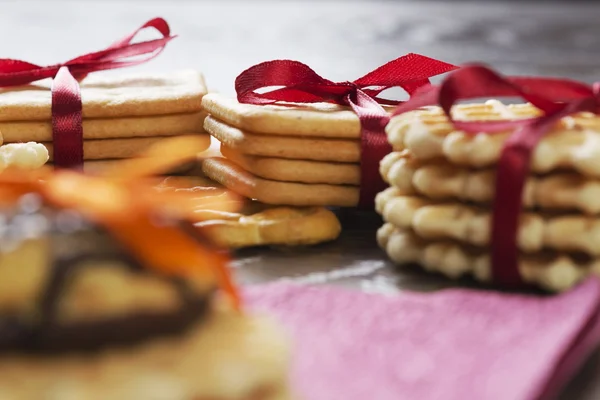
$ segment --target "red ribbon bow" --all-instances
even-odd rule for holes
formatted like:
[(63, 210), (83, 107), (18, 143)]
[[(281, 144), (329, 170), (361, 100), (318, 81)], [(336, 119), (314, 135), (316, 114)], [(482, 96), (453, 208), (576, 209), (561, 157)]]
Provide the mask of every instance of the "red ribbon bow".
[[(161, 18), (156, 18), (147, 22), (132, 33), (114, 43), (106, 49), (78, 57), (64, 63), (44, 67), (18, 60), (6, 59), (0, 59), (0, 87), (8, 87), (26, 84), (48, 78), (54, 78), (52, 86), (52, 116), (54, 155), (54, 162), (57, 167), (71, 167), (83, 165), (83, 157), (82, 105), (79, 85), (77, 81), (82, 79), (88, 74), (93, 72), (139, 65), (152, 59), (160, 54), (168, 42), (176, 37), (170, 35), (170, 29), (166, 21)], [(163, 38), (137, 43), (130, 43), (138, 33), (147, 28), (154, 28), (161, 34)], [(146, 55), (142, 58), (127, 61), (130, 57)]]
[[(481, 65), (467, 65), (451, 73), (440, 85), (421, 88), (414, 93), (410, 100), (397, 107), (392, 115), (396, 115), (428, 105), (439, 105), (457, 129), (473, 134), (482, 132), (491, 134), (513, 129), (513, 132), (505, 143), (497, 165), (496, 192), (493, 208), (491, 235), (492, 277), (496, 283), (509, 287), (519, 287), (525, 285), (518, 269), (518, 256), (517, 233), (524, 186), (529, 171), (531, 155), (535, 147), (547, 132), (563, 117), (579, 112), (591, 112), (600, 115), (600, 84), (589, 85), (572, 80), (552, 78), (526, 77), (503, 77), (489, 68)], [(491, 121), (455, 121), (450, 114), (451, 108), (457, 101), (480, 98), (515, 97), (522, 98), (541, 110), (542, 116), (519, 120)]]
[[(296, 61), (284, 60), (274, 60), (255, 65), (244, 71), (236, 78), (235, 87), (239, 102), (260, 105), (272, 104), (280, 101), (294, 103), (306, 103), (327, 102), (351, 107), (359, 118), (361, 125), (361, 176), (359, 205), (363, 207), (372, 207), (375, 195), (386, 187), (379, 173), (379, 161), (392, 150), (383, 131), (389, 120), (389, 115), (381, 105), (396, 105), (400, 102), (380, 98), (379, 93), (393, 87), (400, 87), (410, 94), (418, 88), (429, 84), (429, 78), (452, 70), (456, 66), (416, 54), (408, 54), (383, 65), (353, 82), (333, 82), (322, 77), (305, 64)], [(265, 93), (256, 93), (255, 90), (275, 86), (284, 86)]]

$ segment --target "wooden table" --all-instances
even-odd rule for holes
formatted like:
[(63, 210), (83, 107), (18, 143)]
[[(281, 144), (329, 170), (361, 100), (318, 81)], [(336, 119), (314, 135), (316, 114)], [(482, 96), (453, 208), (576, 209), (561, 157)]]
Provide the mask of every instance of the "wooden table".
[[(393, 1), (380, 2), (368, 1), (218, 1), (212, 2), (175, 0), (125, 1), (86, 0), (77, 2), (47, 1), (0, 2), (0, 31), (2, 56), (49, 64), (102, 48), (147, 20), (158, 15), (166, 18), (180, 37), (169, 45), (164, 55), (136, 70), (169, 70), (181, 68), (197, 68), (204, 72), (211, 89), (232, 94), (234, 77), (245, 68), (258, 62), (278, 58), (300, 59), (330, 80), (345, 80), (356, 78), (385, 62), (411, 51), (456, 63), (476, 60), (491, 63), (505, 73), (569, 76), (589, 82), (600, 79), (600, 5), (565, 2), (447, 2), (432, 3)], [(277, 249), (252, 249), (239, 252), (235, 264), (238, 277), (245, 284), (281, 279), (342, 285), (368, 291), (431, 290), (470, 283), (453, 282), (417, 271), (395, 269), (375, 244), (374, 233), (380, 222), (375, 214), (344, 211), (339, 214), (345, 230), (337, 242), (314, 247), (293, 250)], [(600, 353), (596, 353), (565, 392), (562, 399), (592, 400), (600, 398)]]

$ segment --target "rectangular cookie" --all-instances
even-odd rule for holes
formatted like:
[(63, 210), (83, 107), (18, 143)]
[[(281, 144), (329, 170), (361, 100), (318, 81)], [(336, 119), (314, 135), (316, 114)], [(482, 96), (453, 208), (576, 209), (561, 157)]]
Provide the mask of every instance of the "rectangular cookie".
[[(196, 112), (192, 113), (119, 118), (87, 119), (82, 120), (84, 139), (97, 139), (143, 137), (178, 135), (204, 131), (203, 124), (206, 117), (206, 112)], [(0, 121), (0, 130), (5, 143), (30, 141), (47, 142), (52, 140), (52, 121)]]
[[(297, 246), (312, 245), (337, 239), (341, 231), (340, 222), (332, 211), (322, 207), (296, 207), (269, 205), (243, 198), (229, 197), (230, 191), (210, 179), (199, 177), (184, 176), (182, 177), (168, 177), (158, 186), (161, 191), (177, 190), (201, 193), (206, 201), (205, 205), (199, 205), (195, 212), (196, 219), (191, 220), (197, 228), (219, 245), (226, 248), (237, 248), (280, 245), (287, 246)], [(215, 204), (222, 204), (227, 201), (236, 203), (238, 207), (232, 207), (233, 210), (221, 211), (215, 208)]]
[[(109, 139), (85, 140), (83, 144), (84, 160), (94, 160), (113, 159), (130, 158), (140, 153), (149, 146), (158, 143), (166, 137), (148, 137), (146, 138), (131, 138)], [(44, 142), (43, 144), (48, 149), (50, 157), (50, 161), (53, 161), (53, 144), (50, 142)], [(206, 148), (210, 147), (210, 136), (201, 132), (198, 136), (204, 139), (206, 143)]]
[(344, 162), (359, 162), (361, 152), (359, 140), (343, 139), (328, 139), (309, 137), (293, 137), (266, 135), (247, 132), (227, 124), (210, 115), (204, 121), (204, 130), (229, 147), (244, 154), (293, 159)]
[(326, 162), (255, 156), (244, 154), (221, 143), (221, 154), (246, 170), (259, 177), (271, 180), (306, 183), (318, 183), (337, 184), (360, 185), (360, 165), (357, 163)]
[[(93, 74), (85, 78), (80, 84), (83, 107), (83, 118), (106, 118), (144, 116), (199, 112), (201, 108), (202, 97), (207, 93), (203, 75), (196, 71), (188, 70), (177, 72), (158, 74), (143, 73), (118, 75), (111, 75), (100, 73)], [(51, 82), (47, 80), (24, 86), (0, 89), (0, 121), (51, 120), (51, 95), (50, 88)]]
[(304, 136), (328, 138), (337, 138), (356, 139), (360, 138), (361, 130), (359, 119), (350, 108), (328, 103), (298, 104), (284, 103), (288, 106), (280, 105), (261, 105), (241, 104), (236, 99), (212, 92), (203, 98), (202, 103), (203, 108), (217, 119), (235, 127), (252, 132), (286, 136)]
[(285, 182), (268, 180), (253, 175), (226, 158), (215, 157), (202, 160), (202, 170), (205, 175), (233, 191), (251, 199), (255, 199), (263, 203), (300, 206), (330, 206), (353, 207), (358, 204), (359, 196), (359, 188), (355, 186), (320, 184), (312, 184)]

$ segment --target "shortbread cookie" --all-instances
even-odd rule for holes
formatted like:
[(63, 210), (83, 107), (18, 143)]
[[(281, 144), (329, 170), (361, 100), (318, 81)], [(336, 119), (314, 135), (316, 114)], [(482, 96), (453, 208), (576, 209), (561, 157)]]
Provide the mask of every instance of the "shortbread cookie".
[[(166, 136), (186, 134), (193, 132), (204, 132), (203, 125), (206, 113), (202, 112), (195, 113), (119, 118), (91, 119), (84, 119), (82, 123), (84, 139), (97, 139)], [(1, 121), (0, 130), (3, 134), (5, 142), (17, 142), (32, 141), (45, 142), (53, 140), (52, 125), (51, 121)]]
[(247, 155), (221, 144), (221, 154), (246, 170), (259, 177), (272, 180), (293, 182), (310, 183), (344, 184), (355, 185), (360, 185), (360, 165), (357, 163), (345, 163), (312, 161)]
[(361, 127), (358, 117), (350, 108), (328, 103), (298, 104), (294, 103), (282, 103), (283, 105), (262, 105), (240, 104), (236, 99), (215, 93), (211, 93), (203, 98), (202, 107), (215, 118), (239, 129), (257, 133), (287, 136), (303, 136), (325, 138), (337, 138), (360, 139)]
[(331, 206), (352, 207), (358, 205), (359, 195), (359, 188), (354, 186), (319, 184), (308, 184), (276, 181), (259, 178), (245, 170), (226, 158), (209, 158), (202, 161), (202, 169), (205, 175), (233, 191), (251, 199), (255, 199), (263, 203), (272, 204), (300, 206)]
[(8, 168), (13, 168), (29, 170), (42, 167), (49, 160), (49, 155), (45, 146), (41, 144), (33, 142), (23, 143), (5, 144), (0, 146), (0, 172)]
[[(496, 174), (493, 169), (486, 169), (478, 170), (454, 165), (445, 160), (425, 162), (417, 160), (403, 152), (391, 152), (381, 161), (380, 168), (382, 176), (386, 182), (406, 193), (414, 192), (433, 199), (469, 201), (484, 204), (489, 204), (493, 201), (495, 193), (495, 180)], [(593, 215), (600, 213), (600, 180), (569, 172), (558, 172), (547, 175), (531, 175), (526, 181), (523, 196), (523, 203), (526, 208), (540, 207), (544, 209), (555, 210), (574, 210)]]
[[(158, 74), (139, 73), (135, 74), (113, 75), (98, 73), (86, 77), (80, 84), (83, 107), (83, 118), (107, 118), (145, 116), (200, 112), (202, 99), (207, 92), (202, 74), (195, 71), (182, 71), (172, 73)], [(14, 121), (51, 120), (51, 101), (50, 82), (43, 81), (30, 85), (0, 89), (0, 121)]]
[[(384, 249), (392, 261), (401, 264), (418, 264), (428, 271), (441, 273), (451, 278), (459, 278), (466, 275), (470, 275), (481, 281), (491, 282), (491, 264), (489, 252), (484, 249), (468, 246), (451, 241), (445, 241), (425, 240), (409, 230), (398, 228), (387, 222), (377, 231), (377, 239), (380, 247)], [(528, 255), (522, 254), (519, 260), (519, 270), (524, 281), (550, 291), (563, 291), (569, 289), (591, 274), (600, 275), (600, 259), (595, 258), (571, 256), (565, 253), (549, 252)]]
[[(439, 108), (434, 107), (426, 110), (413, 111), (394, 117), (386, 128), (389, 141), (395, 151), (409, 150), (416, 159), (426, 160), (443, 157), (455, 164), (480, 168), (495, 165), (499, 159), (504, 143), (511, 133), (471, 134), (456, 130)], [(559, 169), (573, 169), (589, 176), (600, 177), (600, 117), (590, 113), (580, 113), (573, 116), (565, 117), (542, 139), (533, 152), (531, 164), (532, 172), (545, 173)], [(453, 111), (459, 121), (516, 119), (538, 116), (539, 110), (528, 104), (511, 105), (507, 106), (497, 101), (489, 101), (484, 104), (472, 104), (455, 106)]]
[(359, 162), (361, 152), (359, 140), (326, 139), (306, 137), (290, 137), (258, 134), (246, 132), (218, 120), (209, 115), (204, 121), (204, 129), (222, 143), (231, 148), (244, 154), (283, 158), (309, 160), (345, 162)]
[(287, 207), (271, 206), (246, 199), (240, 202), (238, 212), (217, 211), (207, 199), (214, 198), (214, 204), (220, 204), (224, 201), (235, 201), (230, 199), (223, 200), (228, 191), (212, 181), (203, 178), (185, 177), (169, 177), (159, 186), (159, 190), (179, 190), (195, 192), (203, 195), (203, 205), (197, 209), (195, 225), (220, 246), (228, 248), (236, 248), (271, 245), (295, 246), (304, 245), (312, 245), (337, 239), (341, 231), (341, 225), (333, 212), (322, 207)]
[[(478, 246), (488, 246), (490, 242), (491, 210), (484, 208), (453, 202), (441, 203), (422, 197), (399, 194), (396, 188), (390, 188), (376, 195), (376, 209), (383, 217), (386, 222), (392, 223), (397, 227), (411, 229), (420, 236), (427, 239), (451, 239)], [(576, 214), (561, 215), (542, 212), (524, 212), (520, 217), (517, 240), (519, 249), (526, 253), (534, 253), (546, 249), (575, 252), (582, 252), (594, 256), (600, 256), (600, 219)]]
[[(83, 150), (84, 160), (97, 160), (114, 159), (129, 158), (140, 153), (151, 145), (159, 144), (166, 137), (148, 137), (144, 138), (129, 138), (109, 139), (83, 140)], [(203, 133), (194, 135), (203, 139), (207, 149), (210, 145), (210, 136)], [(53, 160), (53, 143), (44, 143), (50, 154), (50, 160)]]

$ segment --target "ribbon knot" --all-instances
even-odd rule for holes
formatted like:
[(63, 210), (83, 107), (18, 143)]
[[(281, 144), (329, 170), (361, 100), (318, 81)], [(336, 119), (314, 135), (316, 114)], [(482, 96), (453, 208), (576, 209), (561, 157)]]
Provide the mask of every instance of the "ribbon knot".
[[(361, 126), (361, 174), (359, 206), (372, 209), (376, 193), (384, 189), (385, 185), (379, 173), (379, 161), (392, 150), (383, 131), (389, 120), (389, 115), (381, 105), (396, 105), (401, 102), (378, 97), (380, 93), (392, 87), (401, 87), (411, 95), (417, 88), (430, 84), (429, 78), (452, 70), (455, 66), (420, 55), (411, 53), (389, 62), (354, 81), (334, 82), (322, 77), (305, 64), (290, 60), (276, 60), (260, 63), (245, 70), (235, 79), (235, 88), (239, 102), (260, 105), (277, 104), (291, 106), (300, 103), (311, 103), (326, 102), (350, 107), (358, 116)], [(272, 89), (259, 94), (258, 89)]]
[[(170, 33), (170, 27), (164, 19), (156, 18), (147, 22), (135, 31), (114, 43), (104, 50), (83, 55), (62, 63), (46, 66), (41, 66), (19, 60), (9, 59), (0, 59), (0, 87), (9, 87), (27, 84), (44, 79), (52, 78), (52, 116), (54, 155), (54, 162), (57, 167), (74, 167), (83, 165), (83, 146), (82, 107), (80, 89), (78, 82), (93, 72), (133, 66), (147, 62), (160, 54), (168, 42), (174, 38)], [(153, 28), (161, 34), (162, 38), (136, 43), (130, 43), (138, 33), (147, 28)], [(131, 59), (138, 56), (142, 58)]]
[[(579, 112), (588, 112), (600, 114), (600, 84), (589, 85), (584, 83), (566, 79), (533, 77), (504, 77), (484, 65), (465, 65), (447, 76), (440, 85), (419, 88), (407, 102), (398, 106), (392, 114), (396, 115), (430, 105), (439, 105), (456, 128), (470, 134), (486, 133), (491, 134), (512, 130), (512, 133), (506, 141), (497, 164), (495, 190), (495, 197), (492, 210), (491, 243), (491, 266), (493, 280), (498, 284), (509, 287), (520, 287), (524, 284), (518, 268), (519, 254), (517, 238), (525, 182), (530, 170), (530, 161), (533, 151), (539, 142), (561, 118)], [(451, 114), (451, 109), (458, 101), (485, 98), (512, 97), (517, 96), (530, 103), (541, 111), (542, 115), (533, 118), (525, 119), (494, 121), (456, 121)]]

